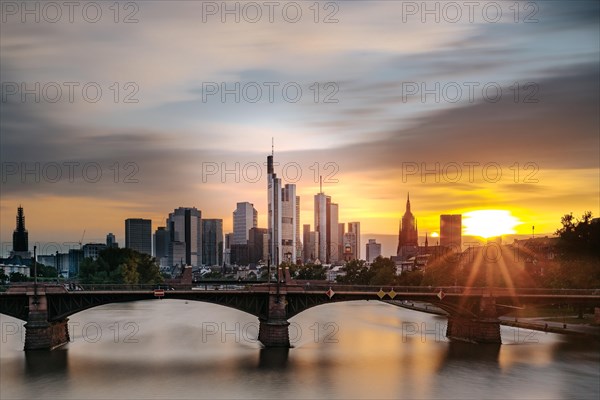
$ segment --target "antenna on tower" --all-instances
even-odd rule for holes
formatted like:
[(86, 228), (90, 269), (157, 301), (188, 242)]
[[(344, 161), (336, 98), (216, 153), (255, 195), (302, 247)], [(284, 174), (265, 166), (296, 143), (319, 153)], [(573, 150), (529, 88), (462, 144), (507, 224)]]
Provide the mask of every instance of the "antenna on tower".
[(274, 156), (274, 137), (272, 137), (272, 156)]
[(322, 191), (322, 176), (318, 177), (320, 178), (320, 193), (324, 193)]

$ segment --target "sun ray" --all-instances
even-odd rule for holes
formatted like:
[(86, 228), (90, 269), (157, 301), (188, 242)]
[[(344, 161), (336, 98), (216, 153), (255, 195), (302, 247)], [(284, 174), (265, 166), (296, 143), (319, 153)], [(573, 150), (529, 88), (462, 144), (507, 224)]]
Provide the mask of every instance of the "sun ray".
[(499, 245), (500, 251), (498, 262), (499, 269), (502, 276), (507, 286), (507, 288), (512, 299), (516, 299), (516, 294), (514, 284), (504, 260), (504, 256), (507, 250)]
[[(465, 288), (471, 288), (473, 283), (475, 280), (479, 271), (479, 269), (482, 263), (483, 255), (479, 249), (475, 248), (469, 251), (469, 254), (471, 251), (476, 252), (475, 260), (471, 265), (471, 270), (465, 284)], [(466, 295), (460, 298), (458, 306), (462, 310), (464, 306), (467, 299)], [(467, 294), (468, 292), (464, 293)], [(468, 255), (471, 256), (471, 254)]]

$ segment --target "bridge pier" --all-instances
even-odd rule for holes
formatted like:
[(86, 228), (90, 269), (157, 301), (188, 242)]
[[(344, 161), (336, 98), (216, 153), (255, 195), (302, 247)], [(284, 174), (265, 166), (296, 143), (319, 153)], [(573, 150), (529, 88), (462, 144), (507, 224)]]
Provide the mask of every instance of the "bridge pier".
[(24, 350), (51, 350), (64, 344), (68, 343), (70, 339), (68, 329), (67, 318), (57, 321), (48, 321), (48, 309), (46, 293), (46, 288), (39, 287), (27, 292), (29, 303), (29, 310), (25, 327), (26, 331), (25, 336)]
[(258, 340), (266, 347), (290, 347), (289, 334), (288, 328), (290, 324), (287, 320), (286, 305), (286, 299), (284, 294), (269, 294), (268, 315), (264, 318), (259, 318), (260, 323), (259, 328), (259, 333)]
[(500, 324), (498, 319), (485, 319), (469, 318), (457, 316), (449, 316), (446, 336), (451, 339), (475, 343), (486, 343), (501, 344)]
[(495, 298), (490, 296), (486, 296), (481, 298), (479, 302), (471, 310), (472, 315), (464, 314), (450, 314), (448, 317), (448, 323), (446, 336), (451, 339), (475, 343), (484, 343), (501, 344), (500, 322), (497, 316)]
[(25, 339), (24, 350), (51, 350), (64, 344), (68, 343), (70, 339), (68, 329), (68, 319), (50, 322), (46, 321), (45, 316), (38, 317), (30, 314), (30, 319), (25, 325), (26, 330)]

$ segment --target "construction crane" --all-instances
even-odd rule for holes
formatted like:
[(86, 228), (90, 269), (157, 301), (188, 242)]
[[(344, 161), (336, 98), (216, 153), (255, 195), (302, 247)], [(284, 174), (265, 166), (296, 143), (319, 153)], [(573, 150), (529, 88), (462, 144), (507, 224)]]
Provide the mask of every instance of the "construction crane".
[(79, 245), (79, 249), (81, 250), (82, 248), (82, 244), (86, 231), (84, 228), (83, 233), (79, 242), (78, 241)]

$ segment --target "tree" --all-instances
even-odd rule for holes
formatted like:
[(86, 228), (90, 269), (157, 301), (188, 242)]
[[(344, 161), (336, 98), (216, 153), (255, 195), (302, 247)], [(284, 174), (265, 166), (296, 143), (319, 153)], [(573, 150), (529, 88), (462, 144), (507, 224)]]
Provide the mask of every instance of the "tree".
[(122, 279), (123, 283), (128, 284), (135, 284), (139, 283), (140, 279), (140, 275), (137, 269), (137, 264), (136, 266), (135, 260), (131, 259), (125, 263), (120, 265), (118, 269), (119, 269)]
[(9, 276), (10, 282), (24, 282), (28, 281), (28, 277), (25, 275), (19, 272), (11, 272)]
[(9, 276), (5, 274), (4, 269), (0, 269), (0, 284), (6, 284), (9, 280)]
[(563, 256), (591, 256), (600, 257), (600, 223), (597, 221), (592, 222), (592, 211), (586, 211), (580, 219), (575, 219), (572, 214), (565, 214), (561, 219), (562, 227), (555, 232), (559, 237), (558, 249), (560, 250)]
[(297, 271), (296, 279), (305, 280), (326, 280), (326, 274), (324, 268), (320, 265), (311, 264), (307, 264), (297, 268), (296, 273)]
[(403, 286), (418, 286), (422, 285), (423, 277), (423, 271), (419, 270), (412, 271), (408, 271), (404, 272), (400, 275), (396, 281), (398, 285)]
[(389, 258), (385, 258), (380, 256), (375, 259), (371, 265), (370, 270), (370, 277), (369, 284), (374, 285), (393, 285), (397, 282), (396, 269), (396, 264)]
[(570, 288), (595, 288), (600, 287), (600, 224), (597, 220), (593, 221), (591, 212), (586, 210), (580, 219), (574, 218), (572, 214), (565, 214), (561, 219), (562, 227), (555, 232), (559, 237), (557, 246), (559, 265), (546, 271), (544, 275), (544, 284), (551, 287)]
[(363, 285), (368, 285), (371, 279), (371, 273), (364, 260), (350, 260), (343, 268), (344, 272), (345, 270), (345, 275), (341, 275), (336, 278), (337, 282), (342, 283), (354, 284)]
[(53, 266), (47, 266), (43, 264), (38, 263), (37, 266), (37, 276), (40, 277), (54, 278), (57, 277), (57, 271), (55, 267)]
[(131, 249), (113, 248), (108, 248), (100, 252), (96, 261), (89, 258), (83, 260), (80, 266), (79, 279), (84, 283), (102, 283), (155, 284), (160, 283), (164, 280), (156, 263), (155, 259), (146, 254), (140, 253)]

